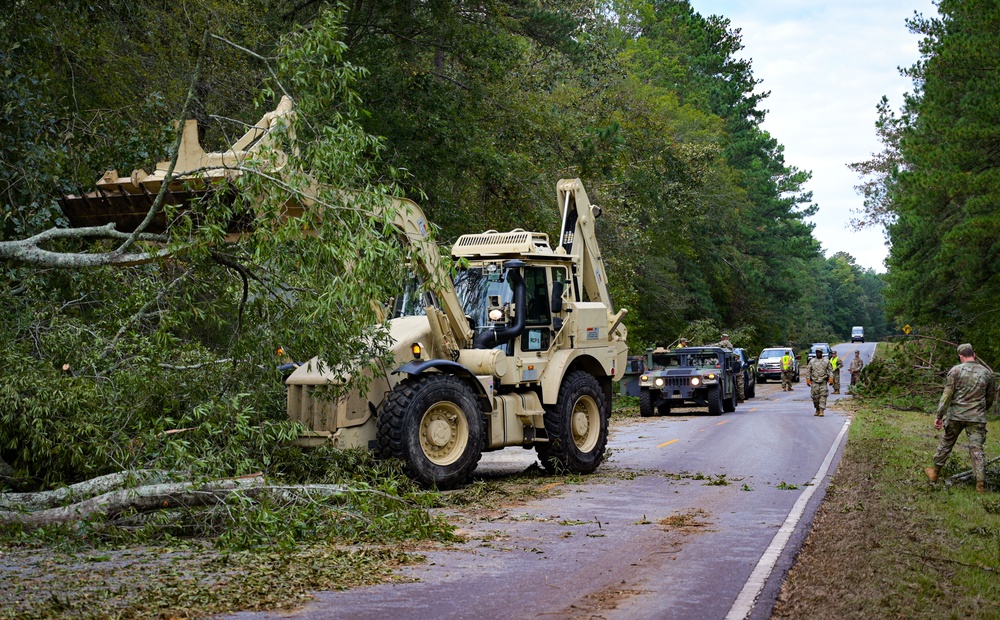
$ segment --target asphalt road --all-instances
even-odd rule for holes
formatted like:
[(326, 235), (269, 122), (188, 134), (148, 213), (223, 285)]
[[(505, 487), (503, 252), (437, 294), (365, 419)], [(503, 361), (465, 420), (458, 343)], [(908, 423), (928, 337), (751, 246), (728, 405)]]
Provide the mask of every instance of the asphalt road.
[[(314, 601), (296, 612), (240, 613), (228, 618), (363, 618), (431, 620), (446, 618), (536, 618), (677, 619), (769, 618), (782, 581), (804, 539), (842, 450), (849, 419), (836, 403), (847, 395), (831, 395), (826, 416), (816, 418), (804, 377), (792, 392), (783, 392), (777, 384), (758, 385), (756, 397), (738, 405), (736, 412), (717, 416), (682, 411), (670, 416), (631, 420), (613, 425), (609, 446), (612, 455), (597, 473), (576, 484), (563, 486), (555, 496), (488, 515), (461, 517), (470, 541), (453, 549), (427, 553), (427, 563), (404, 569), (401, 574), (416, 581), (337, 592), (318, 592)], [(490, 477), (523, 470), (535, 461), (533, 451), (510, 449), (485, 455), (477, 474)], [(868, 362), (875, 343), (844, 344), (834, 347), (848, 365), (856, 348)], [(842, 392), (847, 392), (849, 373), (842, 373)]]

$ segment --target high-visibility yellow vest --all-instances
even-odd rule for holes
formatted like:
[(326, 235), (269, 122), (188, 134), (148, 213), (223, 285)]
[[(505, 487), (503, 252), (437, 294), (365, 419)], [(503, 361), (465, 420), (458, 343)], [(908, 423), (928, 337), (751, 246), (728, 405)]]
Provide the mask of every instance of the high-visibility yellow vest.
[(838, 367), (840, 362), (839, 358), (835, 357), (830, 359), (831, 366), (835, 371)]
[(792, 366), (792, 361), (793, 359), (791, 355), (786, 355), (781, 358), (782, 370), (789, 370)]

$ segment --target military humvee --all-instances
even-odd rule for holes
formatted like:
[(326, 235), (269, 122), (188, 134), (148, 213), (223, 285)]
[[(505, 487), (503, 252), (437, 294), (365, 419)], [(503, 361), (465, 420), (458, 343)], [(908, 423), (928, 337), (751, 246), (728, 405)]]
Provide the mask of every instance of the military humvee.
[(688, 347), (675, 349), (647, 349), (647, 369), (640, 377), (640, 414), (644, 417), (669, 414), (672, 408), (693, 405), (707, 407), (709, 415), (719, 415), (723, 412), (734, 412), (737, 406), (736, 377), (738, 370), (738, 363), (732, 352), (718, 347)]

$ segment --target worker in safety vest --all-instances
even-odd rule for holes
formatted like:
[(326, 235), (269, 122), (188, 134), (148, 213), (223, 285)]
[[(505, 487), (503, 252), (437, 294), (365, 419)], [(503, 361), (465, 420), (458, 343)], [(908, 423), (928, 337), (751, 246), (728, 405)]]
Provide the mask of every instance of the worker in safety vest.
[(836, 350), (832, 350), (830, 358), (830, 364), (833, 371), (833, 394), (840, 394), (840, 377), (842, 364), (840, 359)]
[(781, 359), (781, 383), (783, 391), (793, 391), (792, 384), (794, 376), (794, 357), (792, 354), (792, 350), (786, 349)]

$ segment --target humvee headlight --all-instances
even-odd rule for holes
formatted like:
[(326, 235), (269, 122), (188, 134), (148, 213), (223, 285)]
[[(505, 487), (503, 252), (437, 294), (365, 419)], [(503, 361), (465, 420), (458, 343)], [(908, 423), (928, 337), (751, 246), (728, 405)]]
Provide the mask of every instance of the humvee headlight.
[(709, 380), (714, 380), (716, 377), (717, 376), (713, 373), (709, 373), (706, 378)]
[(693, 386), (697, 386), (701, 384), (701, 381), (699, 377), (692, 377), (691, 381), (691, 385)]
[(665, 381), (663, 377), (657, 377), (654, 381), (655, 386), (658, 387), (662, 387), (665, 383)]
[(641, 381), (645, 382), (649, 380), (649, 376), (647, 375), (641, 375), (640, 378)]
[(488, 316), (490, 320), (494, 322), (498, 322), (503, 319), (503, 313), (502, 309), (498, 308), (494, 308), (489, 311)]
[(413, 343), (411, 346), (411, 353), (415, 359), (419, 359), (421, 355), (422, 351), (422, 345), (419, 343)]

